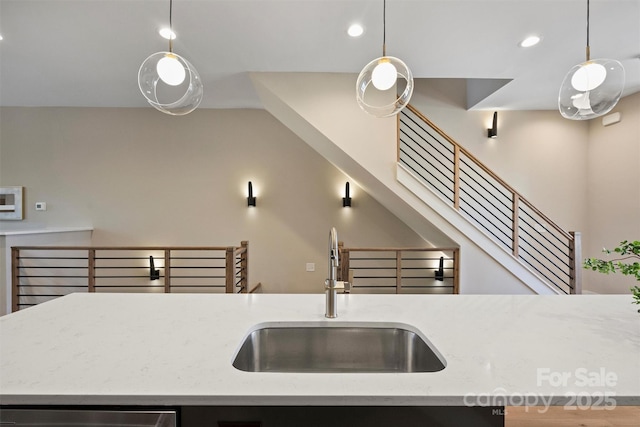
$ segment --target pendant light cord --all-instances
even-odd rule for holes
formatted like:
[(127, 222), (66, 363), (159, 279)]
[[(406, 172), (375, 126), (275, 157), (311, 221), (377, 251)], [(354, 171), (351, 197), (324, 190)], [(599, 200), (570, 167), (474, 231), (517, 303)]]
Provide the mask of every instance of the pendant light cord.
[(386, 0), (383, 0), (383, 57), (387, 56), (386, 55)]
[(169, 52), (173, 53), (172, 52), (172, 47), (173, 33), (174, 35), (172, 28), (172, 0), (170, 0), (169, 22), (170, 26), (169, 46)]
[(587, 0), (587, 33), (586, 54), (586, 61), (588, 62), (590, 59), (590, 44), (589, 40), (590, 14), (590, 2), (591, 1)]

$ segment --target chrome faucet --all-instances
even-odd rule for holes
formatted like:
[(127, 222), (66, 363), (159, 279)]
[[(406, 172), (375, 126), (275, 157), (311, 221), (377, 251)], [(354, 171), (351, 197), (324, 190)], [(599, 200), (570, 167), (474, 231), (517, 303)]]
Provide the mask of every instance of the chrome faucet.
[(337, 318), (337, 291), (340, 289), (347, 292), (349, 288), (349, 284), (342, 281), (337, 281), (337, 273), (339, 265), (339, 256), (337, 232), (334, 226), (331, 228), (329, 237), (328, 254), (328, 271), (329, 277), (325, 282), (326, 306), (325, 317), (330, 318)]

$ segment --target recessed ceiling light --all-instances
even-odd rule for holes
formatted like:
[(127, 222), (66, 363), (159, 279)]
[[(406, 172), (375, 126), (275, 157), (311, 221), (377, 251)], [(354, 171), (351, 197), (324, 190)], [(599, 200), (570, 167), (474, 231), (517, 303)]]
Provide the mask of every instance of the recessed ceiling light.
[(0, 37), (0, 41), (4, 39), (3, 38), (1, 34)]
[(354, 37), (358, 37), (362, 35), (364, 31), (364, 28), (359, 24), (352, 24), (348, 29), (347, 33), (348, 31), (349, 36)]
[(526, 38), (518, 44), (522, 47), (531, 47), (536, 45), (541, 41), (541, 37), (536, 35), (533, 35)]
[(163, 28), (159, 30), (159, 34), (164, 38), (168, 40), (171, 39), (175, 39), (176, 37), (176, 35), (171, 29), (167, 28)]

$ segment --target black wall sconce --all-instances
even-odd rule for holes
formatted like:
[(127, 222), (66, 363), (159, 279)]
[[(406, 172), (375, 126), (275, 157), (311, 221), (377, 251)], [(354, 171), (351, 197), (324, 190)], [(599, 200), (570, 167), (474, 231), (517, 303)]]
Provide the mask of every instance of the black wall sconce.
[(149, 256), (150, 266), (150, 271), (149, 276), (150, 280), (159, 280), (160, 276), (160, 271), (157, 269), (155, 269), (154, 259), (153, 256)]
[(345, 187), (345, 197), (343, 197), (343, 207), (351, 207), (351, 202), (352, 200), (350, 196), (350, 186), (349, 182), (346, 182)]
[(444, 257), (440, 257), (438, 270), (435, 270), (435, 280), (439, 281), (443, 281), (444, 279)]
[(256, 205), (256, 197), (253, 196), (253, 190), (252, 183), (250, 180), (248, 183), (248, 193), (247, 202), (249, 207), (255, 207)]
[(488, 137), (493, 139), (497, 138), (497, 110), (493, 115), (492, 127), (488, 129), (487, 128), (487, 133)]

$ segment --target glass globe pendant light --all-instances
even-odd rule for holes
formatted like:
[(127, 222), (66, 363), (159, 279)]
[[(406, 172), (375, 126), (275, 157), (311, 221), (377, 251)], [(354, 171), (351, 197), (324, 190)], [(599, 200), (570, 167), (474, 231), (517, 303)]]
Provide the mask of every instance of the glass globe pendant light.
[[(173, 36), (169, 36), (169, 52), (157, 52), (149, 56), (142, 64), (138, 73), (138, 83), (140, 90), (150, 104), (158, 110), (171, 115), (185, 115), (196, 109), (202, 100), (203, 94), (203, 86), (200, 76), (191, 63), (179, 55), (174, 53), (172, 47)], [(173, 34), (172, 27), (172, 0), (170, 0), (169, 20), (170, 24), (170, 34)]]
[[(383, 0), (383, 56), (373, 60), (364, 67), (357, 78), (356, 87), (357, 102), (364, 111), (379, 118), (392, 116), (398, 114), (408, 103), (413, 92), (414, 85), (412, 72), (404, 62), (396, 57), (386, 56), (386, 0)], [(404, 81), (404, 87), (401, 94), (396, 94), (401, 87), (400, 80)]]
[(611, 59), (590, 60), (589, 31), (589, 0), (587, 0), (587, 36), (586, 61), (573, 67), (566, 75), (560, 88), (558, 103), (559, 111), (563, 117), (573, 120), (587, 120), (601, 116), (612, 110), (617, 103), (624, 88), (625, 76), (624, 68), (619, 61)]

